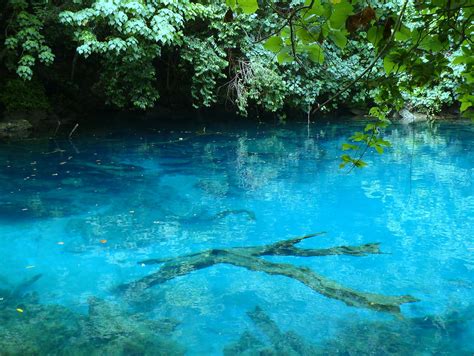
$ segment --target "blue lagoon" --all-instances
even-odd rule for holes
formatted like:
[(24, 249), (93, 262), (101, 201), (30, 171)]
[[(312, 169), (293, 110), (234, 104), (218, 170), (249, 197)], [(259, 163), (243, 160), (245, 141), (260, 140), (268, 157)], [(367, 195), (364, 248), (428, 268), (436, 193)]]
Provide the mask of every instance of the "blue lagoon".
[(385, 132), (392, 145), (383, 155), (368, 152), (364, 158), (370, 165), (363, 169), (339, 169), (342, 142), (364, 123), (356, 121), (335, 123), (323, 121), (309, 125), (302, 123), (275, 124), (247, 122), (168, 125), (91, 133), (77, 132), (72, 141), (39, 139), (0, 145), (0, 355), (171, 355), (175, 354), (198, 355), (408, 355), (472, 355), (474, 349), (474, 125), (445, 122), (433, 125), (391, 126)]

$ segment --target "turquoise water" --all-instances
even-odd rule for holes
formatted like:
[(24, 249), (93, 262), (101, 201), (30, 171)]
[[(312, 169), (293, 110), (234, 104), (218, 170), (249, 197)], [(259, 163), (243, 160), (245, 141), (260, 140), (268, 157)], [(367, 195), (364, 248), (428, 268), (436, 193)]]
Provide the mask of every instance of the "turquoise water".
[[(350, 172), (338, 169), (341, 143), (364, 123), (331, 123), (323, 121), (308, 127), (304, 124), (193, 124), (91, 133), (79, 130), (72, 140), (37, 140), (0, 145), (0, 354), (84, 354), (96, 350), (97, 354), (176, 354), (201, 355), (237, 354), (423, 354), (473, 355), (474, 349), (474, 125), (459, 123), (444, 123), (431, 126), (392, 126), (385, 132), (393, 147), (384, 154), (368, 153), (365, 158), (370, 167)], [(310, 249), (378, 243), (383, 254), (314, 256), (263, 256), (258, 259), (308, 268), (330, 280), (357, 291), (393, 296), (410, 295), (420, 301), (401, 305), (401, 313), (384, 312), (361, 306), (349, 306), (338, 298), (325, 296), (294, 279), (221, 263), (187, 273), (144, 290), (117, 288), (156, 272), (161, 266), (139, 263), (146, 259), (176, 257), (211, 249), (267, 245), (287, 239), (322, 231), (327, 233), (304, 241), (296, 246)]]

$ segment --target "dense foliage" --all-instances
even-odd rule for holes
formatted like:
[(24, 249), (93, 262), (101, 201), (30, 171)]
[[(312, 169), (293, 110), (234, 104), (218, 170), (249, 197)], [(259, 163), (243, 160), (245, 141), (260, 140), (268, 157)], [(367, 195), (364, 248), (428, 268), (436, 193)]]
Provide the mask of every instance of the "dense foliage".
[(17, 100), (4, 91), (21, 90), (17, 77), (22, 78), (31, 93), (39, 93), (40, 97), (31, 102), (44, 101), (41, 95), (44, 91), (52, 103), (61, 95), (69, 96), (71, 101), (80, 100), (96, 105), (102, 102), (121, 108), (151, 108), (161, 97), (164, 104), (210, 106), (218, 102), (232, 102), (237, 110), (245, 114), (250, 106), (269, 112), (281, 112), (285, 107), (304, 111), (334, 109), (342, 103), (350, 107), (365, 107), (376, 102), (386, 109), (398, 109), (406, 102), (420, 111), (436, 112), (458, 100), (464, 112), (474, 104), (472, 67), (473, 15), (474, 2), (470, 0), (393, 1), (325, 0), (299, 0), (278, 2), (250, 0), (205, 1), (175, 0), (10, 0), (3, 2), (1, 24), (4, 30), (0, 36), (5, 46), (1, 51), (2, 101), (7, 110), (14, 110)]

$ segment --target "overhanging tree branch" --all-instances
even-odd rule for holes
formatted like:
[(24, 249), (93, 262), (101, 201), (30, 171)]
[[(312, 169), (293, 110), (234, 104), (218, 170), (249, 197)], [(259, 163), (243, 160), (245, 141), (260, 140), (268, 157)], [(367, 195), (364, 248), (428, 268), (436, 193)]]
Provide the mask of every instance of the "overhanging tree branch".
[(405, 0), (399, 15), (395, 26), (389, 39), (384, 46), (380, 51), (376, 57), (362, 73), (358, 75), (355, 79), (350, 82), (328, 99), (321, 104), (318, 104), (316, 108), (311, 111), (312, 114), (316, 113), (329, 103), (348, 90), (367, 74), (376, 64), (390, 46), (394, 38), (394, 36), (401, 23), (403, 17), (409, 0)]

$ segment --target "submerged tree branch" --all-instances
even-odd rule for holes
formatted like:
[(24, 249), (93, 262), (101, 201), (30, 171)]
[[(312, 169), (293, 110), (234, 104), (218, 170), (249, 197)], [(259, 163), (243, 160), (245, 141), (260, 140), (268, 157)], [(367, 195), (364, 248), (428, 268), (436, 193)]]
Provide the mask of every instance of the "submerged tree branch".
[(153, 259), (140, 262), (142, 264), (151, 264), (164, 263), (158, 271), (136, 281), (119, 287), (119, 289), (128, 292), (142, 291), (180, 276), (186, 275), (192, 272), (219, 264), (228, 264), (244, 268), (253, 271), (263, 272), (272, 275), (282, 275), (296, 280), (324, 296), (341, 301), (350, 306), (367, 308), (377, 311), (400, 313), (400, 304), (414, 302), (418, 300), (411, 296), (388, 296), (358, 291), (344, 286), (316, 273), (309, 268), (283, 263), (275, 263), (258, 258), (262, 256), (297, 256), (302, 257), (336, 255), (365, 256), (369, 254), (380, 254), (379, 243), (372, 243), (356, 246), (341, 246), (325, 249), (302, 249), (294, 246), (300, 242), (306, 239), (323, 234), (322, 232), (262, 246), (242, 247), (223, 249), (213, 249), (170, 259)]

